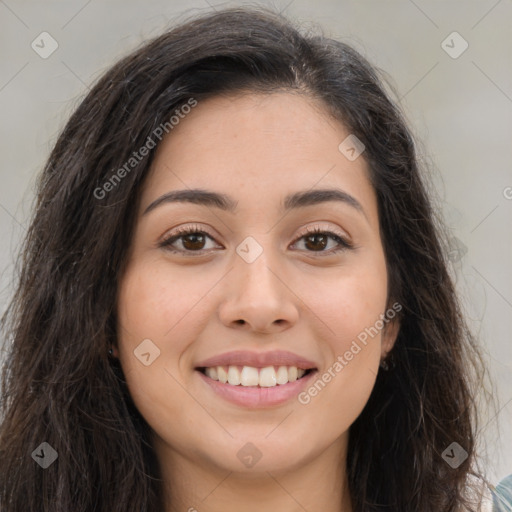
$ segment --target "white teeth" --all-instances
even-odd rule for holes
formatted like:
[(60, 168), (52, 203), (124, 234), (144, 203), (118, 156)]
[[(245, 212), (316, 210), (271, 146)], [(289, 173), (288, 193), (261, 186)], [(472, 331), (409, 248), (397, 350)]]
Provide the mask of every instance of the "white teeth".
[[(258, 368), (244, 366), (240, 374), (240, 383), (244, 386), (257, 386), (259, 382)], [(235, 367), (229, 367), (232, 368), (237, 368)]]
[(219, 366), (220, 367), (216, 367), (218, 379), (221, 383), (226, 383), (228, 382), (228, 378), (227, 373), (223, 367)]
[(237, 367), (233, 366), (229, 366), (227, 374), (228, 376), (228, 383), (232, 385), (239, 385), (240, 383), (240, 372), (239, 372)]
[(258, 386), (263, 387), (273, 387), (277, 385), (283, 385), (297, 380), (304, 376), (306, 370), (292, 366), (280, 366), (276, 369), (273, 365), (259, 369), (254, 367), (244, 366), (240, 372), (238, 365), (226, 367), (218, 366), (216, 367), (210, 367), (205, 369), (205, 374), (211, 379), (220, 381), (222, 383), (228, 383), (235, 386), (240, 385), (250, 387)]
[(278, 369), (276, 377), (277, 381), (277, 384), (281, 385), (284, 384), (288, 383), (288, 370), (286, 366), (280, 366)]
[(259, 387), (271, 387), (276, 386), (277, 383), (275, 370), (273, 366), (269, 366), (261, 369), (259, 375)]
[(218, 375), (217, 368), (215, 367), (208, 367), (210, 368), (206, 368), (205, 372), (207, 376), (213, 379), (214, 380), (218, 380)]

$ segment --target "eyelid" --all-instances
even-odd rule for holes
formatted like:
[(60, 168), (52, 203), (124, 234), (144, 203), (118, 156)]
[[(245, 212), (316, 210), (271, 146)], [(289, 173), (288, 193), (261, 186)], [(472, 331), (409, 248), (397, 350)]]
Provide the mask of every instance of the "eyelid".
[(157, 243), (166, 243), (169, 239), (177, 237), (181, 235), (185, 235), (191, 232), (203, 232), (208, 235), (213, 239), (217, 235), (213, 235), (208, 229), (198, 224), (187, 224), (179, 227), (174, 230), (168, 230), (159, 238)]
[(300, 231), (300, 234), (296, 237), (294, 241), (296, 241), (302, 237), (309, 234), (321, 233), (330, 232), (336, 235), (342, 239), (347, 243), (351, 243), (350, 238), (348, 234), (339, 230), (336, 228), (325, 226), (323, 227), (319, 224), (312, 226), (307, 226), (304, 230)]
[[(172, 249), (170, 245), (181, 237), (191, 233), (203, 233), (217, 244), (216, 235), (211, 234), (208, 229), (197, 224), (192, 224), (179, 227), (175, 231), (167, 232), (158, 240), (157, 245), (164, 248), (168, 245), (168, 250), (172, 252), (191, 255), (200, 255), (211, 252), (214, 249), (203, 249), (196, 251), (187, 251), (180, 249)], [(327, 234), (330, 238), (333, 234), (340, 239), (342, 243), (337, 242), (339, 247), (326, 251), (307, 251), (314, 254), (323, 255), (333, 254), (344, 249), (346, 250), (356, 248), (348, 235), (336, 228), (328, 227), (323, 227), (319, 224), (303, 228), (293, 240), (291, 245), (294, 245), (307, 235), (314, 234)]]

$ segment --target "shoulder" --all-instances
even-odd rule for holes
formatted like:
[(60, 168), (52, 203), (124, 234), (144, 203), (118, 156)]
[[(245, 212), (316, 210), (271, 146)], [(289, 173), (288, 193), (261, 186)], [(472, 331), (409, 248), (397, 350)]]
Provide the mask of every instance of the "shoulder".
[(492, 498), (493, 504), (490, 512), (512, 512), (512, 475), (509, 475), (500, 481), (496, 488), (492, 488)]
[(500, 481), (500, 483), (495, 487), (481, 480), (473, 480), (474, 486), (471, 486), (470, 497), (475, 504), (478, 504), (477, 512), (512, 512), (512, 475), (509, 476)]

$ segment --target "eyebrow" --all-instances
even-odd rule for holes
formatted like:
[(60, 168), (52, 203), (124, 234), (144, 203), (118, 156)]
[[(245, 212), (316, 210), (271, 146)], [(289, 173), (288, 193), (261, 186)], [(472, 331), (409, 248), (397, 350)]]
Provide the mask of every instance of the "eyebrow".
[[(239, 202), (225, 194), (201, 189), (189, 189), (168, 192), (155, 200), (144, 210), (143, 215), (145, 215), (162, 205), (177, 202), (186, 202), (215, 208), (235, 214)], [(285, 197), (281, 207), (283, 211), (315, 205), (326, 202), (335, 201), (344, 203), (352, 207), (367, 217), (361, 203), (348, 193), (338, 189), (316, 189), (296, 192)]]

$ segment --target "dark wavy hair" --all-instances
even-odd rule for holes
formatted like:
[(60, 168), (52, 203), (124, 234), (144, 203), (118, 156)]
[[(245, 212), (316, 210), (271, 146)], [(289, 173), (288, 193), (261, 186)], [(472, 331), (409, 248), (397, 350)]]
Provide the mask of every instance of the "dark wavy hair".
[[(322, 101), (325, 109), (363, 142), (370, 180), (377, 194), (379, 219), (389, 276), (389, 304), (397, 300), (402, 306), (399, 335), (391, 354), (392, 369), (380, 371), (368, 403), (350, 428), (347, 470), (354, 511), (443, 512), (474, 509), (466, 493), (470, 475), (482, 476), (476, 455), (477, 389), (487, 373), (479, 347), (467, 326), (448, 269), (444, 231), (433, 206), (410, 131), (379, 72), (350, 46), (313, 31), (307, 32), (273, 10), (261, 7), (238, 7), (194, 16), (146, 43), (111, 67), (82, 100), (62, 131), (39, 178), (34, 214), (19, 257), (17, 290), (1, 323), (8, 352), (2, 372), (0, 444), (0, 507), (3, 512), (162, 511), (162, 483), (149, 435), (150, 428), (132, 403), (119, 362), (108, 357), (107, 349), (116, 342), (116, 310), (117, 292), (134, 226), (141, 187), (153, 160), (156, 147), (105, 194), (97, 192), (159, 126), (167, 122), (172, 112), (189, 101), (241, 92), (269, 94), (276, 91), (289, 91)], [(44, 440), (58, 452), (58, 461), (43, 471), (30, 455)], [(456, 469), (447, 464), (441, 454), (456, 441), (469, 455)]]

